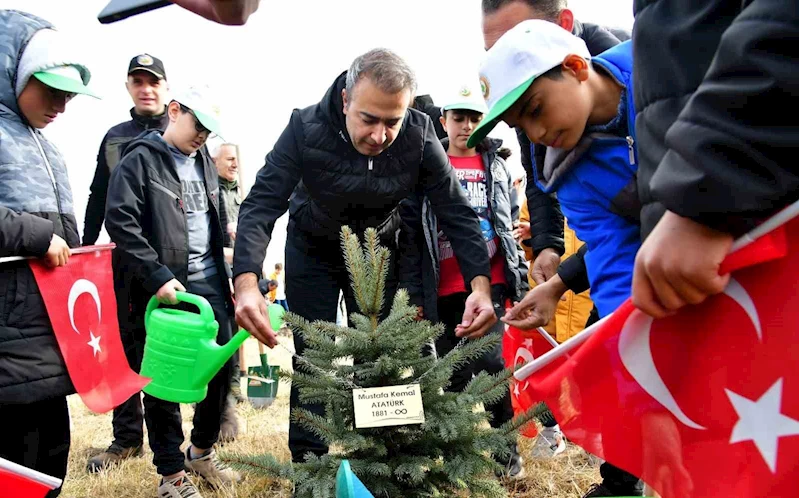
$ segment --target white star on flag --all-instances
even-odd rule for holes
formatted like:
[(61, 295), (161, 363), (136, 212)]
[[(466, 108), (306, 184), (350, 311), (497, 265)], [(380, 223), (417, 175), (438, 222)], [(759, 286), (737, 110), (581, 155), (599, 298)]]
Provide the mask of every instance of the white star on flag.
[(799, 421), (786, 416), (780, 412), (782, 393), (782, 378), (780, 378), (755, 402), (726, 389), (725, 390), (739, 418), (731, 434), (730, 444), (746, 441), (752, 441), (755, 445), (772, 473), (776, 473), (778, 450), (778, 442), (780, 437), (799, 435)]
[(100, 336), (94, 336), (93, 332), (91, 331), (90, 330), (90, 335), (91, 339), (87, 344), (93, 348), (93, 353), (96, 358), (97, 352), (102, 352), (102, 350), (99, 343), (101, 338)]

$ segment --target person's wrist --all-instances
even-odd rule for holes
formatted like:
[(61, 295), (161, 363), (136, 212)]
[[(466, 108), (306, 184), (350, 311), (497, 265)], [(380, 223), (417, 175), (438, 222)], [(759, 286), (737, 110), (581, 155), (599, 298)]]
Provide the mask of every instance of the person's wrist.
[(552, 278), (545, 283), (540, 285), (544, 286), (548, 294), (558, 299), (569, 290), (566, 285), (558, 274), (555, 274)]
[(471, 280), (471, 286), (472, 292), (477, 292), (484, 293), (490, 295), (490, 281), (488, 277), (480, 275), (476, 277)]
[(237, 276), (234, 280), (234, 287), (238, 293), (250, 290), (252, 288), (257, 288), (258, 281), (256, 273), (244, 273)]

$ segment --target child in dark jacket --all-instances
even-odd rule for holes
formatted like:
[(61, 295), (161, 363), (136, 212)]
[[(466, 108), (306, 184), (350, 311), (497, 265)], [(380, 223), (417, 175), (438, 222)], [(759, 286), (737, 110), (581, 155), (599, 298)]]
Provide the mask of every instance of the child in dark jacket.
[[(534, 20), (522, 22), (507, 32), (487, 54), (481, 68), (481, 80), (490, 111), (470, 139), (469, 144), (477, 143), (500, 121), (521, 128), (532, 142), (548, 146), (545, 163), (534, 166), (535, 180), (544, 192), (556, 192), (569, 224), (588, 248), (584, 258), (592, 297), (601, 317), (609, 315), (630, 296), (634, 261), (640, 245), (640, 204), (637, 193), (637, 152), (635, 146), (635, 115), (632, 86), (632, 48), (630, 42), (624, 42), (592, 59), (582, 40), (549, 22)], [(559, 274), (534, 289), (502, 319), (507, 323), (522, 328), (541, 326), (548, 322), (567, 286)], [(605, 481), (585, 496), (641, 495), (638, 479), (605, 463), (601, 470)]]
[[(0, 257), (17, 256), (41, 258), (48, 266), (59, 267), (67, 263), (71, 249), (80, 245), (66, 165), (60, 152), (40, 131), (64, 112), (67, 104), (78, 93), (93, 95), (86, 86), (90, 79), (90, 72), (66, 46), (62, 37), (47, 21), (23, 12), (0, 10), (0, 184)], [(75, 392), (58, 345), (38, 286), (27, 261), (18, 261), (0, 265), (0, 416), (3, 428), (0, 457), (60, 479), (65, 478), (70, 444), (70, 424), (66, 396)], [(46, 495), (51, 498), (61, 493), (59, 488)]]
[[(120, 278), (122, 283), (117, 285), (121, 327), (129, 327), (139, 346), (139, 363), (144, 343), (143, 317), (147, 302), (154, 294), (161, 303), (178, 304), (176, 291), (187, 290), (208, 300), (219, 326), (217, 342), (226, 343), (232, 337), (230, 311), (232, 304), (226, 273), (223, 249), (226, 241), (224, 210), (220, 210), (217, 171), (203, 147), (211, 132), (219, 134), (218, 108), (211, 105), (207, 89), (191, 88), (169, 103), (167, 110), (169, 122), (162, 136), (160, 131), (147, 132), (129, 144), (110, 179), (106, 211), (106, 227), (111, 238), (117, 245), (115, 252), (115, 279)], [(158, 491), (160, 497), (178, 498), (188, 496), (199, 498), (200, 494), (188, 478), (183, 468), (191, 470), (216, 486), (239, 481), (240, 475), (220, 462), (213, 448), (219, 437), (220, 419), (229, 387), (229, 361), (210, 381), (206, 398), (196, 405), (190, 446), (183, 453), (180, 447), (184, 440), (179, 405), (144, 394), (144, 409), (153, 461), (162, 477)]]

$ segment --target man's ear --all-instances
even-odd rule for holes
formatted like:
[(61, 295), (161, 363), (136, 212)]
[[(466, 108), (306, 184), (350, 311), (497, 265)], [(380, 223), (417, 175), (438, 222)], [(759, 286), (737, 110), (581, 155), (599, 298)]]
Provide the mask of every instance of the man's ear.
[(557, 24), (567, 31), (571, 33), (573, 32), (574, 24), (574, 16), (572, 12), (568, 9), (563, 9), (558, 16), (558, 20)]
[(445, 132), (447, 132), (447, 129), (446, 120), (444, 116), (440, 116), (439, 120)]
[(575, 54), (569, 54), (564, 59), (562, 65), (563, 69), (571, 73), (580, 81), (585, 81), (588, 79), (589, 71), (589, 65), (587, 60), (580, 56)]
[(348, 95), (346, 89), (342, 89), (342, 90), (343, 112), (346, 116), (349, 105)]

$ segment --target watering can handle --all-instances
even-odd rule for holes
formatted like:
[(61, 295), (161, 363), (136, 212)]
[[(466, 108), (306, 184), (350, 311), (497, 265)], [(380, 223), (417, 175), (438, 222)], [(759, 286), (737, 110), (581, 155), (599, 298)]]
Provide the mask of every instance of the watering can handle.
[[(181, 291), (177, 291), (176, 296), (179, 301), (185, 302), (197, 306), (200, 311), (200, 315), (206, 322), (211, 323), (216, 319), (212, 308), (206, 299), (201, 296)], [(152, 296), (148, 303), (145, 314), (145, 320), (160, 304), (155, 296)]]

